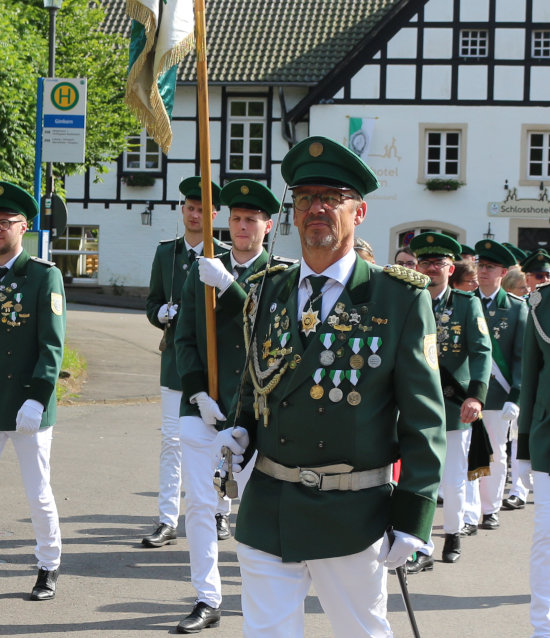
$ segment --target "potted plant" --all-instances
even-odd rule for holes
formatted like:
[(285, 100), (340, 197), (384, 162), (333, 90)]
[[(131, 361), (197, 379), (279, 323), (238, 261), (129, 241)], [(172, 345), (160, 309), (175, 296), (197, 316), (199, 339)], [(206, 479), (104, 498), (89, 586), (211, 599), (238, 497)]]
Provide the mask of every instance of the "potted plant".
[(135, 173), (128, 173), (123, 175), (122, 180), (127, 186), (134, 187), (146, 187), (154, 185), (156, 178), (149, 173), (143, 172), (137, 172)]
[(456, 179), (438, 178), (434, 178), (426, 180), (425, 185), (426, 189), (433, 191), (454, 191), (464, 184), (464, 183)]

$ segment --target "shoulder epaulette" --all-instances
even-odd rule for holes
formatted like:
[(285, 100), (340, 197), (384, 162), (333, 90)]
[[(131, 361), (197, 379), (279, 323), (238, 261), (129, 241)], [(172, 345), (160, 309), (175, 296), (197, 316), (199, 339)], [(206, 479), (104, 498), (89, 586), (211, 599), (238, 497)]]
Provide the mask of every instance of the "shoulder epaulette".
[(430, 281), (429, 277), (419, 272), (400, 265), (387, 265), (383, 268), (383, 272), (403, 282), (422, 289), (426, 288)]
[(505, 291), (507, 292), (507, 296), (511, 298), (512, 299), (523, 302), (527, 301), (524, 298), (509, 291)]
[(297, 261), (299, 260), (290, 258), (274, 255), (272, 257), (272, 261), (274, 261), (280, 263), (291, 265), (297, 263), (299, 262)]
[(162, 240), (159, 241), (159, 244), (166, 244), (173, 243), (181, 239), (181, 237), (176, 237), (178, 238), (174, 238)]
[(39, 263), (46, 266), (55, 266), (55, 262), (32, 256), (31, 258), (34, 262)]
[[(272, 274), (276, 272), (284, 271), (289, 267), (288, 264), (278, 264), (267, 269), (268, 274)], [(250, 282), (254, 281), (263, 277), (266, 271), (266, 269), (258, 272), (248, 277), (247, 281)]]
[(536, 290), (539, 290), (547, 287), (550, 286), (550, 281), (548, 282), (542, 283), (537, 285), (536, 288)]
[(452, 288), (453, 295), (454, 294), (456, 294), (468, 297), (473, 297), (475, 296), (473, 292), (469, 291), (465, 291), (460, 289)]
[(231, 250), (232, 246), (231, 244), (222, 241), (218, 241), (217, 244), (213, 245), (216, 247), (214, 248), (219, 248), (225, 251), (227, 251)]

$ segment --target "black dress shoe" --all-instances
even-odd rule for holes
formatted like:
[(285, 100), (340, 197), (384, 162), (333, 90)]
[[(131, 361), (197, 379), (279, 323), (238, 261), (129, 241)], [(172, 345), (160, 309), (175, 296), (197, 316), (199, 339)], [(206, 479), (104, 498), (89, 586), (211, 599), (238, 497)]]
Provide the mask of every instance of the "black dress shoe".
[(231, 533), (230, 529), (228, 516), (220, 513), (215, 515), (216, 522), (217, 536), (218, 540), (226, 540), (231, 538)]
[(143, 537), (142, 544), (147, 547), (160, 547), (169, 544), (177, 544), (177, 536), (176, 529), (166, 524), (162, 524), (151, 534)]
[(445, 536), (444, 549), (443, 547), (442, 558), (443, 562), (449, 563), (453, 563), (457, 561), (460, 557), (461, 553), (460, 542), (460, 533), (454, 534), (446, 534)]
[(415, 560), (407, 560), (405, 567), (407, 573), (411, 574), (415, 574), (424, 571), (433, 570), (434, 564), (433, 557), (426, 554), (422, 552), (417, 551)]
[(218, 627), (220, 623), (221, 613), (220, 608), (214, 608), (203, 602), (197, 602), (191, 613), (181, 621), (176, 628), (178, 633), (185, 634), (189, 634), (198, 633), (206, 628), (214, 627)]
[(489, 530), (496, 530), (499, 526), (499, 522), (498, 515), (496, 513), (483, 515), (481, 524), (480, 525), (481, 528)]
[(525, 502), (516, 495), (513, 495), (503, 500), (502, 505), (504, 508), (509, 510), (522, 509), (525, 507)]
[(48, 571), (41, 567), (38, 572), (38, 576), (30, 597), (31, 600), (35, 601), (39, 601), (52, 599), (55, 597), (58, 574), (58, 570)]
[(467, 523), (466, 522), (460, 532), (461, 537), (462, 536), (471, 536), (476, 535), (478, 530), (478, 526), (474, 524)]

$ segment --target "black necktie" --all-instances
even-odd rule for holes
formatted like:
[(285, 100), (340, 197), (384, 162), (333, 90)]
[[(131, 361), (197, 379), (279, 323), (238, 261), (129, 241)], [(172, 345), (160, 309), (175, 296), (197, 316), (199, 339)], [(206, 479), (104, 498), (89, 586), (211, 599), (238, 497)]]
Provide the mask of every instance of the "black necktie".
[(0, 267), (0, 279), (1, 279), (6, 275), (9, 270), (9, 268), (7, 267)]
[(434, 298), (436, 299), (432, 299), (432, 309), (435, 315), (435, 313), (438, 306), (439, 306), (440, 300), (439, 298)]
[(492, 300), (492, 298), (488, 297), (484, 297), (482, 300), (482, 302), (485, 308), (488, 309), (491, 304)]
[[(312, 290), (310, 297), (304, 306), (303, 313), (318, 311), (317, 319), (322, 322), (321, 309), (322, 311), (322, 297), (321, 290), (329, 277), (326, 276), (308, 276), (307, 278), (310, 283)], [(310, 331), (307, 337), (303, 331), (301, 334), (302, 338), (305, 345), (311, 341), (317, 332)]]
[(188, 258), (190, 265), (191, 263), (192, 265), (196, 258), (196, 252), (192, 249), (191, 248), (188, 252)]
[(237, 279), (239, 279), (243, 274), (247, 268), (246, 266), (235, 265), (234, 268), (234, 269), (237, 274)]

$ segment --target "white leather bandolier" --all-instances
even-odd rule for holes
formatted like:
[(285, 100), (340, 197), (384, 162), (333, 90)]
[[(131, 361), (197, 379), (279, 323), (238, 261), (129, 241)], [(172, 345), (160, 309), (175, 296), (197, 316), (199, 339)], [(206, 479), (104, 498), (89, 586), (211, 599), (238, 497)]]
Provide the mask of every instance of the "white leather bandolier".
[(310, 468), (288, 467), (275, 462), (259, 453), (254, 468), (265, 474), (279, 480), (294, 483), (301, 483), (308, 487), (314, 487), (322, 491), (338, 490), (343, 491), (356, 491), (379, 486), (389, 483), (392, 479), (392, 464), (386, 466), (369, 470), (354, 472), (352, 466), (345, 464), (339, 464)]

